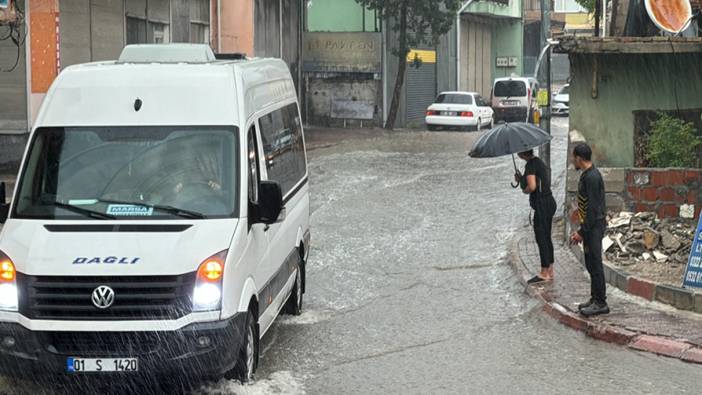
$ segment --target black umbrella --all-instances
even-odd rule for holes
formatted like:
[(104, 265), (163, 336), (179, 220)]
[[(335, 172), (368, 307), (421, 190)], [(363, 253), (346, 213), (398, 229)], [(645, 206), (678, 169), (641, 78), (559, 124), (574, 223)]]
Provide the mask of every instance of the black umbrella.
[(469, 154), (472, 158), (489, 158), (512, 155), (515, 171), (518, 172), (514, 155), (540, 146), (549, 142), (552, 138), (547, 132), (532, 124), (521, 122), (516, 123), (505, 123), (494, 128), (481, 137), (474, 145)]

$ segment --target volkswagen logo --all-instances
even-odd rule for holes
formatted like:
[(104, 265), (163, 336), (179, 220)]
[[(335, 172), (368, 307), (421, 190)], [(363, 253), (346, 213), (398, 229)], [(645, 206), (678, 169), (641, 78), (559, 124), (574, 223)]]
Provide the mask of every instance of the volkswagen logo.
[(97, 308), (101, 309), (105, 309), (110, 307), (114, 302), (115, 297), (115, 293), (113, 289), (105, 285), (101, 285), (95, 289), (92, 293), (92, 302)]

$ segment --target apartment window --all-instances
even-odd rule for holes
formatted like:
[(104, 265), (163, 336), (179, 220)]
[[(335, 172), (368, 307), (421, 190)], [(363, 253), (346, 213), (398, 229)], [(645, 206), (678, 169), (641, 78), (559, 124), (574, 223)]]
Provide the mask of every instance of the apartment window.
[(170, 0), (126, 0), (125, 6), (126, 10), (126, 32), (127, 44), (154, 43), (168, 43), (171, 41), (170, 36)]
[(127, 16), (126, 19), (126, 26), (127, 36), (126, 38), (127, 44), (134, 44), (145, 43), (147, 42), (146, 33), (146, 20), (138, 18)]
[(210, 28), (209, 24), (210, 14), (210, 4), (209, 0), (190, 0), (190, 43), (200, 43), (209, 44), (210, 40)]

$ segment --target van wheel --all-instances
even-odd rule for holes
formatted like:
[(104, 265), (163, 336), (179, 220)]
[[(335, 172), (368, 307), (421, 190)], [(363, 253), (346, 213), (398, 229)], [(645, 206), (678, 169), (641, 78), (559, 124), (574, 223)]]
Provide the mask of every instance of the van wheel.
[(299, 316), (302, 312), (303, 294), (302, 277), (301, 273), (303, 268), (299, 265), (298, 268), (293, 289), (284, 307), (283, 312), (285, 314)]
[(482, 119), (479, 118), (477, 122), (477, 126), (476, 124), (475, 130), (476, 132), (480, 132), (482, 128)]
[(435, 125), (427, 125), (428, 132), (429, 131), (435, 131), (439, 130), (439, 127)]
[(495, 126), (495, 122), (494, 118), (492, 119), (491, 120), (489, 127), (490, 125), (490, 129), (493, 129)]
[(246, 328), (244, 334), (244, 341), (238, 355), (236, 364), (234, 368), (225, 374), (225, 378), (238, 380), (244, 384), (251, 381), (257, 368), (259, 353), (259, 345), (258, 332), (255, 320), (251, 310), (248, 311), (247, 316)]

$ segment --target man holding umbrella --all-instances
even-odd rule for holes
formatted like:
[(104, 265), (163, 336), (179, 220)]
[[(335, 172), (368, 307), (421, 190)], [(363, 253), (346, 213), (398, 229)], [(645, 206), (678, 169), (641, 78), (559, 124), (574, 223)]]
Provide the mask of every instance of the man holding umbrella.
[(529, 194), (530, 206), (534, 210), (533, 223), (534, 233), (540, 256), (541, 273), (528, 280), (529, 285), (553, 280), (554, 274), (553, 268), (554, 260), (554, 249), (552, 239), (552, 223), (557, 207), (556, 203), (551, 190), (551, 183), (550, 170), (542, 160), (535, 156), (533, 149), (517, 154), (521, 159), (527, 162), (522, 176), (518, 171), (515, 175), (515, 180), (520, 183), (521, 189), (525, 194)]

